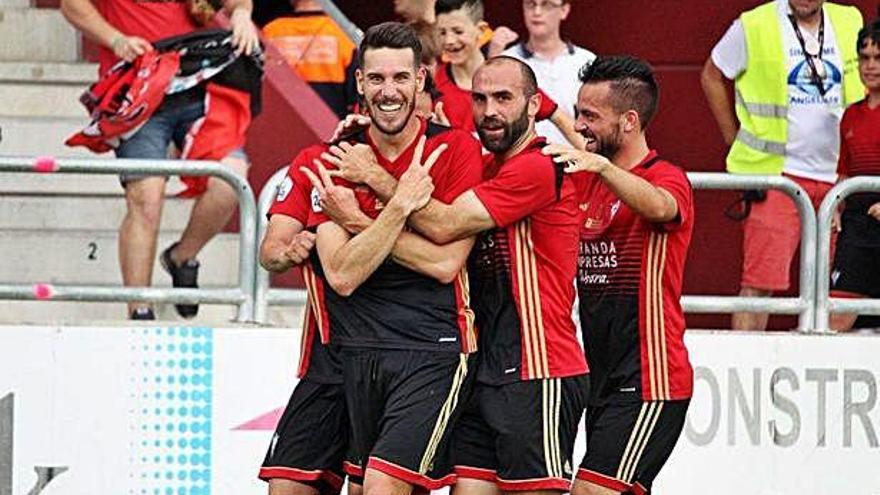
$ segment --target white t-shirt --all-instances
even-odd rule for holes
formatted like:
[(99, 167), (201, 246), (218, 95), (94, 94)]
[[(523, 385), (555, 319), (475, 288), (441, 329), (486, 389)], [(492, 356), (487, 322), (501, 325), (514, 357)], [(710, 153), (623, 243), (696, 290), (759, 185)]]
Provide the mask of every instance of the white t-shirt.
[[(593, 61), (596, 56), (588, 50), (569, 43), (566, 50), (552, 60), (547, 59), (538, 54), (530, 52), (523, 43), (518, 43), (502, 53), (521, 60), (530, 66), (536, 74), (539, 87), (553, 99), (563, 111), (573, 117), (579, 89), (580, 89), (579, 72), (584, 65)], [(538, 135), (546, 137), (550, 143), (569, 144), (565, 137), (551, 121), (547, 120), (536, 123), (536, 131)]]
[[(827, 90), (823, 98), (811, 78), (811, 70), (788, 16), (789, 8), (786, 0), (777, 0), (782, 28), (784, 50), (787, 57), (788, 117), (788, 141), (785, 148), (784, 172), (796, 176), (832, 183), (836, 181), (836, 172), (839, 147), (839, 124), (844, 108), (842, 92), (843, 65), (835, 34), (828, 15), (824, 11), (824, 43), (821, 62), (825, 68), (824, 86)], [(711, 56), (713, 62), (727, 78), (734, 79), (747, 69), (747, 52), (745, 34), (741, 21), (737, 19), (713, 49)], [(801, 32), (808, 46), (811, 38), (818, 41), (818, 28), (812, 33), (801, 27)]]

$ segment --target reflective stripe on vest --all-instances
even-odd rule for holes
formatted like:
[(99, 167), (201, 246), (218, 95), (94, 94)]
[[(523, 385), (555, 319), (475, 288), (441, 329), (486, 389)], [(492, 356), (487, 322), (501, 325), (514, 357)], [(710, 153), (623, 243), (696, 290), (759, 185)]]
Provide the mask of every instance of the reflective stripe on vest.
[[(742, 14), (740, 18), (746, 38), (747, 56), (747, 67), (736, 80), (736, 114), (740, 124), (740, 129), (727, 157), (727, 170), (733, 173), (762, 174), (780, 174), (784, 167), (785, 146), (788, 136), (788, 102), (787, 71), (779, 2), (772, 1)], [(857, 8), (825, 2), (824, 6), (837, 41), (837, 46), (843, 66), (843, 106), (861, 99), (865, 94), (857, 73), (856, 36), (862, 25), (861, 15)]]

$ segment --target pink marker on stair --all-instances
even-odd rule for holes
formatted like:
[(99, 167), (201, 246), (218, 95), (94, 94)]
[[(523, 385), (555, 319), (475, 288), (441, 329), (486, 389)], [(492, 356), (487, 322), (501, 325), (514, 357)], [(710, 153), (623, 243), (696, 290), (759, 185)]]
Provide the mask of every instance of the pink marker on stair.
[(59, 167), (55, 158), (51, 156), (41, 156), (36, 158), (33, 165), (33, 169), (37, 172), (42, 173), (52, 173), (57, 171)]
[(50, 284), (42, 283), (38, 283), (33, 285), (33, 291), (34, 297), (38, 300), (47, 300), (52, 298), (54, 294), (54, 287)]

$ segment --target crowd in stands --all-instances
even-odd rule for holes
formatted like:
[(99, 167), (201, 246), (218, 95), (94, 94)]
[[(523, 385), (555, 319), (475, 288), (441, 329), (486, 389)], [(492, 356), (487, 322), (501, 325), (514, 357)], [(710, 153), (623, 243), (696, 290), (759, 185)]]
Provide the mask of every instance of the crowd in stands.
[[(855, 175), (880, 175), (880, 146), (877, 131), (878, 68), (876, 54), (880, 24), (865, 25), (858, 9), (819, 0), (775, 0), (741, 14), (714, 47), (703, 68), (701, 80), (709, 106), (730, 149), (726, 168), (733, 174), (783, 174), (803, 187), (816, 207), (836, 181)], [(489, 27), (481, 2), (437, 0), (394, 0), (394, 13), (417, 32), (422, 46), (422, 63), (428, 75), (417, 109), (421, 116), (474, 133), (471, 90), (474, 73), (490, 58), (502, 55), (524, 61), (534, 72), (544, 99), (537, 116), (537, 132), (551, 143), (585, 146), (575, 123), (580, 71), (597, 55), (561, 36), (561, 27), (572, 11), (568, 0), (523, 0), (521, 7), (526, 33), (517, 33), (504, 26)], [(225, 13), (233, 55), (260, 60), (258, 32), (252, 21), (251, 0), (226, 0), (221, 3), (127, 2), (62, 0), (62, 10), (69, 21), (101, 46), (100, 71), (105, 75), (119, 60), (132, 63), (154, 49), (173, 51), (160, 41), (217, 26), (213, 10)], [(223, 101), (216, 81), (182, 86), (177, 77), (170, 82), (164, 99), (152, 105), (148, 118), (117, 136), (98, 135), (120, 157), (157, 158), (171, 156), (220, 159), (240, 174), (247, 174), (248, 160), (243, 151), (243, 134), (259, 107), (251, 103), (207, 106), (205, 101)], [(340, 118), (366, 110), (356, 84), (357, 47), (315, 0), (291, 0), (291, 12), (264, 24), (261, 33)], [(766, 297), (790, 287), (789, 268), (799, 243), (799, 221), (793, 201), (777, 190), (747, 192), (740, 295)], [(880, 201), (876, 195), (862, 193), (847, 200), (834, 225), (832, 295), (844, 297), (878, 297)], [(120, 266), (125, 286), (150, 286), (166, 178), (122, 176), (128, 210), (119, 235)], [(176, 287), (197, 287), (198, 267), (197, 254), (224, 227), (235, 207), (235, 195), (223, 181), (211, 179), (192, 190), (197, 202), (183, 236), (158, 255)], [(736, 313), (732, 328), (759, 331), (767, 326), (767, 313)], [(128, 315), (135, 320), (155, 317), (149, 303), (131, 302)], [(852, 327), (856, 315), (836, 314), (831, 327), (842, 331)], [(200, 134), (213, 137), (211, 152), (198, 154)], [(189, 318), (197, 313), (196, 305), (179, 305), (180, 314)], [(736, 87), (730, 101), (730, 82)]]

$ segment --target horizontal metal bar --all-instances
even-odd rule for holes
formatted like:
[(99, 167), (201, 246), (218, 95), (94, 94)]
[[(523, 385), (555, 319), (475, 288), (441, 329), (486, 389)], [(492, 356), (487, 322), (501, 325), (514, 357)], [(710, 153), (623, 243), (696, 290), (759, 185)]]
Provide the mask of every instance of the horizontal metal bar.
[(866, 299), (844, 298), (828, 298), (828, 311), (831, 313), (836, 313), (849, 312), (867, 315), (880, 315), (880, 299)]
[(145, 301), (149, 302), (227, 304), (240, 304), (246, 300), (246, 296), (239, 288), (225, 289), (213, 289), (207, 288), (187, 289), (132, 287), (82, 286), (38, 284), (34, 285), (0, 285), (0, 299), (23, 300), (112, 302)]
[(305, 290), (297, 289), (272, 289), (267, 292), (267, 300), (270, 305), (284, 305), (305, 304), (307, 300), (307, 293)]
[(681, 301), (685, 313), (728, 313), (744, 311), (765, 312), (776, 314), (800, 314), (812, 305), (807, 299), (795, 298), (720, 296), (682, 296)]

